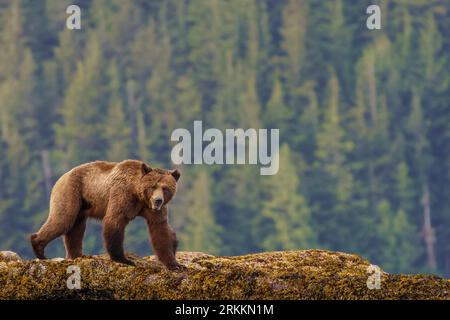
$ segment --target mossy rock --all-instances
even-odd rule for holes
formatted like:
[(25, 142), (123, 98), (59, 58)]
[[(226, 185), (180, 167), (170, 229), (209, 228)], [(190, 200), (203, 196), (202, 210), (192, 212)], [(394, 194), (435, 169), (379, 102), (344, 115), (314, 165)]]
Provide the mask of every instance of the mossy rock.
[[(428, 275), (391, 275), (381, 271), (380, 289), (369, 289), (367, 285), (369, 263), (356, 255), (322, 250), (305, 250), (262, 253), (231, 257), (216, 257), (202, 253), (184, 252), (177, 252), (178, 261), (187, 267), (186, 270), (175, 272), (166, 270), (153, 256), (141, 258), (131, 255), (137, 265), (133, 267), (112, 262), (105, 256), (88, 256), (74, 260), (9, 260), (0, 258), (0, 299), (450, 299), (450, 280)], [(81, 289), (67, 289), (67, 279), (72, 275), (66, 269), (73, 264), (80, 268)]]
[(0, 262), (21, 261), (19, 260), (22, 260), (18, 254), (14, 252), (10, 251), (0, 251)]

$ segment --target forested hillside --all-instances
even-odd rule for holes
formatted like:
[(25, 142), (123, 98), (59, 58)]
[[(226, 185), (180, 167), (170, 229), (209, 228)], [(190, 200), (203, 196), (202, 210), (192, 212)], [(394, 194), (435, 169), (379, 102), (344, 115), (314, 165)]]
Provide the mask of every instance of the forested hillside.
[[(181, 249), (224, 255), (287, 249), (323, 248), (360, 254), (389, 272), (432, 272), (450, 276), (450, 0), (337, 0), (333, 1), (313, 0), (146, 0), (124, 1), (0, 0), (0, 249), (14, 251), (32, 258), (28, 235), (38, 229), (48, 215), (48, 201), (51, 188), (60, 175), (76, 165), (98, 159), (117, 161), (129, 158), (141, 159), (155, 166), (171, 168), (171, 132), (177, 128), (192, 129), (194, 120), (202, 120), (204, 128), (280, 128), (280, 170), (276, 176), (260, 176), (258, 165), (181, 165), (182, 175), (178, 192), (170, 208), (171, 222), (179, 235)], [(135, 220), (127, 230), (126, 249), (141, 255), (150, 254), (145, 222)], [(100, 224), (92, 222), (84, 242), (85, 253), (103, 253)], [(82, 30), (66, 30), (66, 6), (76, 3), (81, 7)], [(371, 4), (380, 4), (382, 13), (382, 30), (368, 30), (366, 9)], [(62, 242), (56, 241), (49, 248), (49, 256), (64, 255)]]

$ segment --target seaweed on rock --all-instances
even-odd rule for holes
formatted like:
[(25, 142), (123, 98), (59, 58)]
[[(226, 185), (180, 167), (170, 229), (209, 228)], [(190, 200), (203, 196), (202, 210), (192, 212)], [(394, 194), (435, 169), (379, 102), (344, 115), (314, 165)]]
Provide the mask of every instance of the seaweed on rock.
[[(450, 280), (430, 275), (393, 275), (382, 272), (380, 289), (369, 289), (367, 285), (369, 262), (356, 255), (322, 250), (304, 250), (261, 253), (230, 257), (218, 257), (196, 252), (177, 252), (177, 259), (188, 268), (179, 272), (167, 271), (153, 256), (141, 258), (134, 256), (137, 265), (133, 267), (112, 262), (105, 256), (87, 256), (73, 260), (24, 260), (10, 252), (0, 252), (0, 299), (450, 299)], [(66, 282), (70, 275), (66, 269), (73, 264), (80, 268), (81, 289), (68, 289)]]

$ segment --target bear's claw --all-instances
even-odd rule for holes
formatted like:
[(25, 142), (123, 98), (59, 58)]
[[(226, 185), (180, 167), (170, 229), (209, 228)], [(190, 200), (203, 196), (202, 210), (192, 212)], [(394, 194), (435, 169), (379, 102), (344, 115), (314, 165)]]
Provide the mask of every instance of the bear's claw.
[(187, 267), (183, 265), (176, 262), (174, 263), (172, 263), (166, 266), (169, 270), (174, 271), (186, 271), (187, 269)]
[(135, 266), (136, 265), (135, 262), (124, 257), (120, 258), (113, 258), (112, 261), (124, 264), (131, 266)]

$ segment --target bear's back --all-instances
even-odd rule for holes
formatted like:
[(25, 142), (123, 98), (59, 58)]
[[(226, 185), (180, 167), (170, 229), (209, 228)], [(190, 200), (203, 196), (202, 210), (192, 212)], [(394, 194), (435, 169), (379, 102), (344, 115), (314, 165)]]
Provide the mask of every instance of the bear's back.
[(111, 186), (120, 184), (122, 186), (135, 183), (137, 179), (141, 177), (142, 173), (142, 168), (143, 162), (138, 160), (124, 160), (126, 161), (118, 162), (96, 161), (83, 164), (74, 168), (61, 177), (59, 180), (72, 181), (69, 183), (78, 185), (82, 189), (82, 193), (88, 194), (108, 192)]

